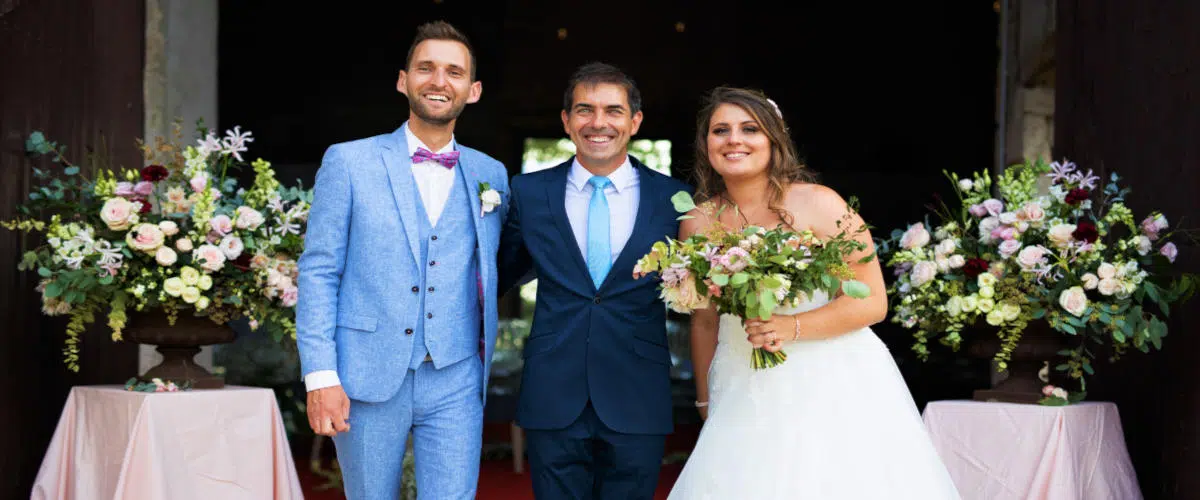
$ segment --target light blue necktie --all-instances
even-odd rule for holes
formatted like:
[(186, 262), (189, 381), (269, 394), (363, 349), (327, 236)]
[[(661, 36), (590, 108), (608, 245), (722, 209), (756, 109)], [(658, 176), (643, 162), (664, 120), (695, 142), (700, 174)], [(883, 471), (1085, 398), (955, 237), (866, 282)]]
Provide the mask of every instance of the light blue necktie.
[(600, 176), (594, 176), (587, 181), (592, 185), (593, 189), (589, 204), (587, 224), (587, 267), (595, 285), (599, 289), (611, 266), (610, 225), (610, 220), (608, 202), (603, 190), (612, 183), (608, 178)]

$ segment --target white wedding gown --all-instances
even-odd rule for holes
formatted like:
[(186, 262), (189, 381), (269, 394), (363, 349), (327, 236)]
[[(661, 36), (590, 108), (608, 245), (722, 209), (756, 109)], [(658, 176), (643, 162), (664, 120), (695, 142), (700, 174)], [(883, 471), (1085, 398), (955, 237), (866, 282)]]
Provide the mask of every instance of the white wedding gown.
[[(869, 327), (828, 340), (787, 342), (783, 348), (789, 358), (779, 366), (758, 371), (751, 368), (751, 347), (739, 318), (723, 314), (719, 328), (719, 342), (709, 373), (709, 414), (695, 446), (668, 498), (672, 500), (807, 499), (834, 500), (939, 500), (960, 498), (928, 435), (906, 385), (887, 348)], [(821, 292), (795, 309), (780, 309), (781, 314), (815, 309), (830, 302)]]

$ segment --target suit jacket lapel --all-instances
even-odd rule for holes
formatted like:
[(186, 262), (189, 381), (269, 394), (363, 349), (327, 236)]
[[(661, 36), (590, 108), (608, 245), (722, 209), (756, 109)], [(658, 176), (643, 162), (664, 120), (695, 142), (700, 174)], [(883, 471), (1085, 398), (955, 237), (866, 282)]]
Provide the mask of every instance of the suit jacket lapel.
[(566, 247), (564, 250), (575, 263), (580, 275), (576, 278), (586, 282), (585, 290), (594, 293), (596, 289), (592, 281), (582, 252), (576, 240), (566, 213), (565, 202), (565, 192), (567, 188), (567, 178), (573, 158), (551, 171), (546, 184), (546, 197), (549, 205), (548, 209), (560, 234), (560, 239)]
[(661, 189), (658, 183), (659, 179), (655, 176), (649, 175), (649, 169), (631, 157), (631, 161), (639, 175), (639, 197), (638, 210), (635, 220), (635, 224), (628, 239), (601, 285), (601, 290), (610, 285), (620, 271), (627, 268), (631, 270), (636, 262), (644, 255), (646, 247), (640, 243), (649, 238), (656, 238), (664, 235), (649, 235), (649, 230), (657, 204), (655, 199)]
[(461, 151), (458, 164), (455, 168), (459, 169), (464, 178), (466, 186), (466, 191), (471, 207), (473, 228), (475, 228), (477, 240), (482, 242), (483, 234), (483, 229), (480, 193), (478, 188), (479, 182), (476, 173), (471, 169), (469, 161), (471, 158), (467, 151)]
[(384, 149), (381, 153), (395, 203), (400, 215), (410, 249), (410, 253), (416, 266), (419, 270), (423, 264), (420, 260), (419, 234), (416, 204), (417, 200), (413, 197), (415, 180), (413, 176), (411, 159), (407, 154), (408, 148), (407, 143), (403, 130), (398, 129), (388, 138), (383, 141)]

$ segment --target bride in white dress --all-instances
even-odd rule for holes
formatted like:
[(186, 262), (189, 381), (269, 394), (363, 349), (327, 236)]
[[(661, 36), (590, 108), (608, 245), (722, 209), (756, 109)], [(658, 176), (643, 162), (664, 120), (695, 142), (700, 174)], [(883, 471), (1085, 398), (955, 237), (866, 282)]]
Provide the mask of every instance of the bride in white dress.
[[(877, 259), (861, 265), (853, 255), (856, 278), (870, 286), (873, 294), (865, 299), (816, 295), (793, 309), (780, 309), (766, 322), (750, 321), (745, 328), (740, 318), (718, 314), (711, 308), (693, 313), (691, 338), (699, 407), (706, 420), (697, 443), (670, 494), (669, 500), (797, 499), (844, 500), (904, 499), (923, 500), (959, 499), (955, 487), (926, 432), (911, 395), (888, 350), (869, 327), (885, 318), (887, 307), (883, 276)], [(834, 191), (812, 182), (812, 174), (798, 161), (786, 126), (776, 105), (755, 91), (718, 87), (699, 116), (696, 141), (697, 198), (706, 200), (681, 225), (681, 239), (715, 225), (809, 228), (821, 237), (839, 233), (836, 222), (848, 212), (846, 202)], [(752, 348), (771, 343), (787, 352), (787, 360), (777, 367), (754, 371), (750, 363)], [(862, 242), (870, 244), (870, 233), (862, 233)], [(853, 214), (853, 228), (863, 221)]]

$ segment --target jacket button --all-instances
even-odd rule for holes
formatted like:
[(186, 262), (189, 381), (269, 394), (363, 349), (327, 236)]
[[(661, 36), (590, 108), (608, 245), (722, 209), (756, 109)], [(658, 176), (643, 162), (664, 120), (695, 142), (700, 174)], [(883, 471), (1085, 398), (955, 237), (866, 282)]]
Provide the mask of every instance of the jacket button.
[(428, 292), (432, 293), (435, 290), (434, 287), (429, 287), (428, 290)]
[(405, 330), (405, 334), (407, 335), (411, 335), (414, 333), (413, 329), (409, 328)]
[(427, 313), (427, 319), (431, 319), (433, 316), (433, 314), (431, 313)]
[(431, 240), (435, 241), (439, 238), (435, 235), (434, 234), (431, 238)]
[(435, 266), (436, 265), (436, 261), (431, 261), (429, 265), (431, 266)]
[(418, 293), (419, 291), (419, 287), (415, 286), (414, 285), (411, 289), (412, 292), (414, 293)]
[(594, 304), (600, 304), (601, 300), (599, 295), (598, 295), (594, 297)]

